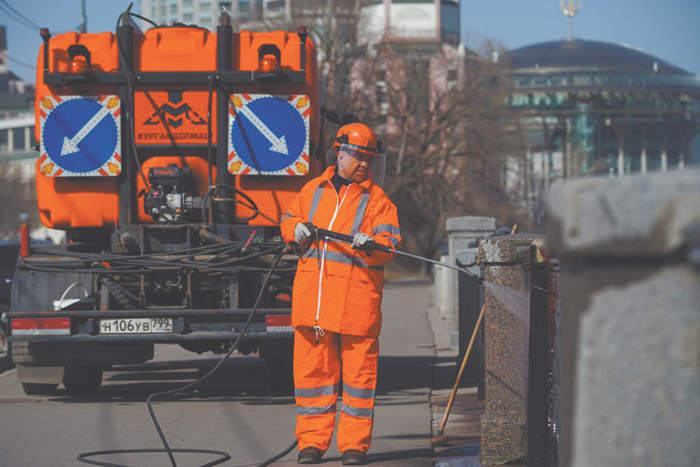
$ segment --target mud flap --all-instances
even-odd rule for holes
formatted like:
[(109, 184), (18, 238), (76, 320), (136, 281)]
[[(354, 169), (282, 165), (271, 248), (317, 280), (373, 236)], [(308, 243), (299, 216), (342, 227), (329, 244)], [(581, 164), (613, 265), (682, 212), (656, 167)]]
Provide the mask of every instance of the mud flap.
[(17, 367), (17, 380), (22, 383), (54, 384), (61, 384), (63, 381), (65, 371), (65, 367), (37, 367), (18, 364)]

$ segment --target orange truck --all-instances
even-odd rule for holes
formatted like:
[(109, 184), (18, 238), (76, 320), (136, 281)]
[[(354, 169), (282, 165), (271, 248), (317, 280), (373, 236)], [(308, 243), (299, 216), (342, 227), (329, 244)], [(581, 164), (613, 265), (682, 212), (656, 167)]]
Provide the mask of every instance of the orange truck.
[[(259, 293), (273, 258), (284, 247), (278, 224), (283, 211), (305, 183), (325, 169), (316, 51), (303, 26), (297, 33), (233, 31), (228, 14), (222, 13), (216, 32), (190, 25), (155, 26), (142, 33), (126, 11), (120, 18), (116, 33), (82, 34), (70, 32), (53, 37), (44, 28), (36, 84), (36, 137), (41, 147), (36, 169), (38, 207), (43, 225), (66, 231), (66, 245), (25, 245), (16, 270), (9, 321), (11, 346), (18, 378), (27, 394), (50, 394), (62, 383), (70, 393), (89, 393), (100, 388), (103, 371), (113, 365), (143, 363), (153, 358), (154, 344), (173, 343), (193, 352), (225, 353), (239, 335)], [(260, 309), (237, 350), (245, 354), (256, 352), (265, 360), (272, 391), (287, 391), (293, 386), (291, 364), (293, 333), (290, 319), (295, 257), (286, 255), (263, 293)]]

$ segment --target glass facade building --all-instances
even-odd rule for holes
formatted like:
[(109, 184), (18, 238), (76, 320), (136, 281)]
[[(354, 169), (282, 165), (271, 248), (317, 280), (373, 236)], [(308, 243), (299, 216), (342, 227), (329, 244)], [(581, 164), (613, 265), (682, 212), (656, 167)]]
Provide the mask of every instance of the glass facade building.
[(700, 78), (663, 60), (631, 47), (588, 40), (566, 40), (540, 43), (509, 51), (504, 58), (509, 65), (512, 90), (508, 104), (518, 114), (520, 129), (524, 135), (530, 176), (535, 172), (554, 178), (601, 174), (623, 175), (627, 173), (661, 170), (700, 164)]

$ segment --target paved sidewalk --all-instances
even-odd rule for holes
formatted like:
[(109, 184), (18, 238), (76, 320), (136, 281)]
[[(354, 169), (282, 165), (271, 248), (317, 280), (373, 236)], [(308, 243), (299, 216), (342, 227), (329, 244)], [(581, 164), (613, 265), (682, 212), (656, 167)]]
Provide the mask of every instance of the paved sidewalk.
[[(446, 320), (441, 320), (434, 304), (432, 282), (423, 277), (387, 282), (383, 304), (385, 319), (381, 338), (380, 373), (376, 411), (379, 422), (374, 429), (375, 440), (367, 458), (369, 465), (380, 467), (479, 467), (480, 431), (480, 418), (483, 411), (483, 403), (478, 401), (476, 388), (460, 388), (445, 430), (451, 439), (448, 445), (433, 449), (429, 443), (430, 436), (435, 436), (442, 421), (458, 369), (456, 365), (457, 350), (450, 350)], [(340, 467), (342, 462), (334, 443), (332, 448), (324, 457), (322, 465), (329, 467)], [(297, 465), (295, 461), (287, 457), (274, 465)], [(388, 377), (390, 367), (393, 375)]]
[[(435, 448), (435, 467), (480, 467), (479, 453), (480, 449), (480, 421), (484, 408), (484, 403), (478, 401), (477, 388), (459, 388), (444, 431), (450, 438), (449, 444)], [(459, 368), (456, 363), (458, 349), (449, 349), (448, 321), (440, 318), (437, 307), (433, 305), (428, 309), (428, 315), (435, 340), (436, 356), (436, 362), (433, 386), (431, 393), (432, 429), (433, 436), (437, 436), (438, 431), (444, 417), (449, 398), (454, 385)]]

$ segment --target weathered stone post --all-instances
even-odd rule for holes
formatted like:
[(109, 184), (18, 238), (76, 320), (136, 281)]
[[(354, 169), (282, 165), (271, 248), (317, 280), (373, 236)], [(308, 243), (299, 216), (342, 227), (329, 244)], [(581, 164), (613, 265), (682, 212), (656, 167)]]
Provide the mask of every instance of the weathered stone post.
[[(529, 316), (529, 301), (526, 288), (524, 265), (519, 256), (519, 252), (527, 253), (532, 243), (543, 242), (543, 237), (531, 234), (518, 234), (510, 236), (491, 237), (481, 241), (480, 254), (486, 282), (485, 301), (485, 353), (486, 369), (485, 412), (482, 417), (481, 458), (482, 466), (524, 462), (527, 450), (526, 427), (526, 367), (525, 354), (528, 345), (525, 334), (526, 323), (515, 315)], [(489, 283), (506, 291), (509, 296), (495, 295)]]
[[(449, 316), (448, 303), (449, 287), (448, 275), (449, 269), (439, 266), (433, 267), (435, 295), (435, 305), (438, 307), (439, 315), (442, 319), (447, 319)], [(449, 255), (441, 255), (440, 261), (443, 262), (449, 263)]]
[[(485, 217), (468, 216), (447, 219), (446, 228), (448, 235), (449, 257), (449, 264), (455, 265), (457, 251), (467, 249), (469, 242), (492, 234), (496, 229), (495, 218)], [(449, 269), (444, 276), (448, 286), (442, 298), (444, 306), (449, 313), (449, 320), (450, 346), (456, 349), (459, 345), (458, 305), (457, 301), (458, 289), (458, 272)]]
[(653, 466), (676, 466), (697, 465), (700, 458), (700, 276), (700, 172), (695, 169), (613, 179), (581, 179), (553, 185), (548, 198), (548, 244), (551, 253), (559, 258), (562, 271), (560, 283), (562, 352), (562, 467), (649, 465)]

